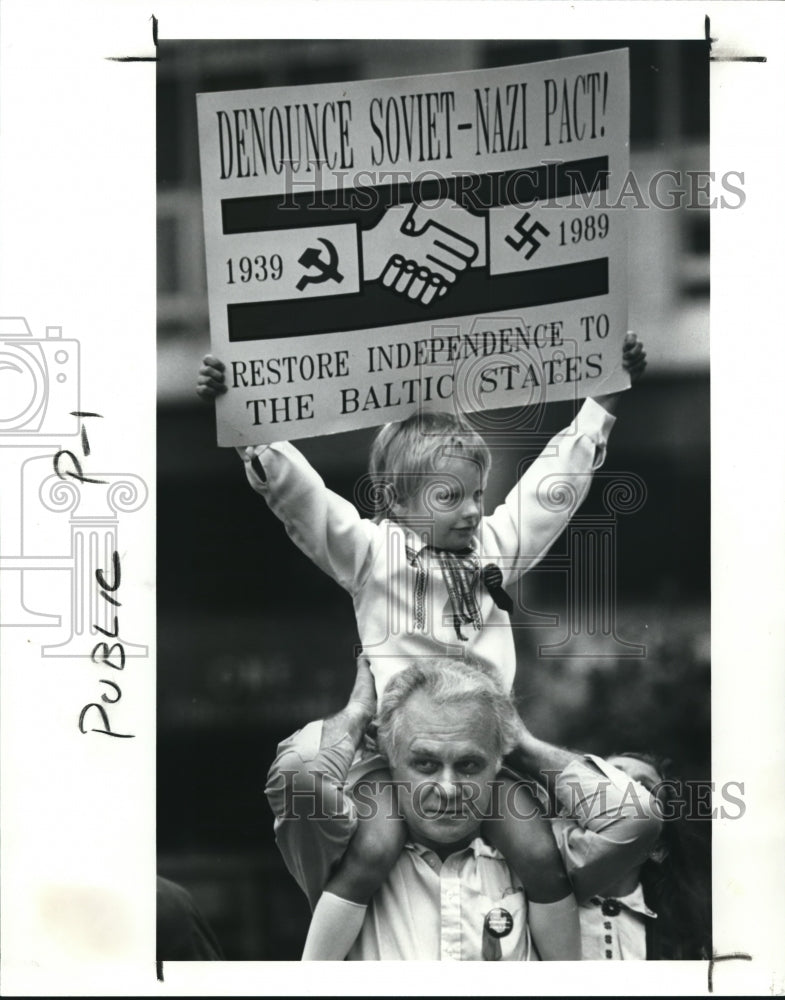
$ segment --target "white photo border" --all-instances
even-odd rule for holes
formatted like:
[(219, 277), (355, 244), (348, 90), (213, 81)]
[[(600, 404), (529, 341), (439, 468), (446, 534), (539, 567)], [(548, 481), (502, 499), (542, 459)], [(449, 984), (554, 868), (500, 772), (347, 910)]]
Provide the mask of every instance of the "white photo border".
[[(37, 629), (2, 629), (2, 799), (2, 974), (4, 995), (415, 995), (705, 995), (710, 963), (529, 964), (490, 975), (478, 965), (398, 963), (393, 973), (348, 962), (337, 972), (291, 963), (166, 964), (164, 983), (155, 980), (155, 325), (155, 73), (152, 13), (160, 38), (347, 37), (642, 38), (713, 39), (711, 75), (711, 170), (744, 172), (744, 208), (713, 213), (711, 223), (712, 540), (712, 779), (744, 781), (744, 819), (715, 822), (713, 838), (715, 955), (749, 955), (713, 964), (713, 990), (724, 995), (785, 993), (785, 782), (785, 686), (783, 629), (785, 469), (779, 440), (784, 396), (775, 381), (784, 361), (774, 294), (785, 272), (777, 170), (785, 160), (784, 6), (757, 2), (526, 2), (498, 0), (223, 2), (182, 2), (3, 0), (0, 17), (0, 317), (24, 317), (38, 341), (49, 326), (80, 342), (80, 409), (102, 415), (89, 424), (92, 471), (139, 479), (147, 490), (139, 507), (116, 515), (123, 570), (122, 636), (146, 652), (128, 660), (113, 724), (134, 739), (84, 738), (75, 724), (82, 707), (95, 701), (100, 669), (87, 658), (45, 660)], [(0, 597), (8, 602), (10, 572), (2, 575)], [(5, 517), (14, 504), (6, 488)]]

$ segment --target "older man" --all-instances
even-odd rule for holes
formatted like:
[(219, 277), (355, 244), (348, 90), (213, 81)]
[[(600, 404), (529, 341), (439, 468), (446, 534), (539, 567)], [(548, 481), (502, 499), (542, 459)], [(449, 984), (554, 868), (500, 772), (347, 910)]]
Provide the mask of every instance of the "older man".
[[(399, 792), (398, 805), (409, 829), (409, 842), (364, 914), (360, 933), (348, 956), (352, 960), (408, 959), (529, 960), (548, 952), (549, 942), (537, 934), (540, 904), (531, 901), (502, 856), (479, 836), (483, 819), (493, 814), (492, 799), (503, 757), (519, 740), (519, 722), (513, 704), (485, 672), (462, 661), (418, 661), (401, 676), (402, 683), (386, 694), (379, 715), (378, 738)], [(373, 681), (362, 664), (348, 705), (333, 718), (310, 724), (281, 745), (269, 776), (266, 792), (274, 812), (277, 842), (287, 866), (313, 905), (356, 828), (358, 809), (363, 805), (360, 780), (380, 765), (378, 756), (352, 765), (374, 711)], [(578, 762), (566, 769), (568, 780), (585, 783), (588, 796), (595, 790), (600, 772)], [(599, 822), (606, 830), (619, 824), (606, 811)], [(598, 843), (593, 843), (587, 866), (593, 865)]]

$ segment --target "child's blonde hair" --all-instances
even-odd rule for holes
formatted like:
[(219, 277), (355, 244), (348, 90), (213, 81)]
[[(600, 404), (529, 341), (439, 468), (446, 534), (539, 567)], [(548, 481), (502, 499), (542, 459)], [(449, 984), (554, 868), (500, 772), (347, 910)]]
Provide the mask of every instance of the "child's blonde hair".
[(462, 415), (451, 413), (426, 411), (415, 413), (404, 421), (386, 424), (378, 433), (371, 448), (369, 469), (373, 483), (373, 490), (377, 522), (392, 515), (393, 504), (406, 504), (414, 498), (426, 483), (427, 477), (438, 471), (440, 461), (446, 458), (458, 457), (477, 462), (484, 478), (491, 468), (491, 455), (486, 443)]

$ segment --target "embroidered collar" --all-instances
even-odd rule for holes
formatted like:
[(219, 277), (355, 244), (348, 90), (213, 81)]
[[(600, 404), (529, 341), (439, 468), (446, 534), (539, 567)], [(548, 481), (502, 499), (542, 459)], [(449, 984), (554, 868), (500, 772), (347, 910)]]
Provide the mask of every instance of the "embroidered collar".
[(473, 547), (459, 551), (440, 550), (426, 544), (418, 552), (406, 546), (406, 560), (416, 573), (414, 584), (414, 628), (423, 632), (430, 626), (426, 619), (428, 610), (425, 598), (429, 583), (429, 576), (437, 566), (440, 571), (448, 593), (451, 611), (443, 620), (453, 625), (458, 639), (466, 642), (468, 638), (461, 630), (462, 626), (471, 625), (475, 631), (482, 628), (482, 616), (477, 600), (477, 587), (480, 577), (480, 561)]

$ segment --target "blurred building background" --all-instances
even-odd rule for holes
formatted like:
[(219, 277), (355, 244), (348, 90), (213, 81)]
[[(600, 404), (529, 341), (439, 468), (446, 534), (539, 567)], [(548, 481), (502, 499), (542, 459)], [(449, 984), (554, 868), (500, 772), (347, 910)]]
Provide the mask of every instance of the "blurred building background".
[[(158, 285), (159, 355), (158, 487), (158, 871), (190, 889), (231, 959), (298, 959), (308, 920), (307, 905), (276, 853), (262, 785), (277, 743), (304, 722), (338, 709), (351, 687), (356, 634), (350, 599), (291, 545), (282, 527), (248, 486), (235, 453), (216, 448), (213, 412), (194, 397), (196, 370), (209, 345), (195, 93), (449, 71), (528, 62), (620, 47), (631, 50), (631, 168), (644, 194), (658, 169), (679, 170), (686, 190), (688, 170), (708, 170), (709, 70), (705, 44), (668, 42), (355, 41), (167, 42), (158, 47)], [(602, 754), (625, 750), (654, 751), (674, 759), (674, 772), (692, 780), (710, 777), (709, 209), (685, 205), (678, 209), (629, 210), (629, 325), (645, 340), (651, 361), (645, 380), (623, 400), (604, 473), (634, 473), (645, 485), (645, 502), (634, 512), (609, 518), (599, 480), (581, 511), (582, 524), (601, 523), (615, 534), (616, 640), (582, 627), (574, 645), (560, 645), (569, 632), (568, 537), (559, 540), (548, 564), (525, 577), (516, 619), (521, 712), (534, 732), (546, 739)], [(303, 450), (335, 491), (349, 497), (363, 472), (373, 431), (303, 441)], [(699, 873), (709, 893), (709, 824), (695, 823)], [(499, 501), (511, 481), (511, 458), (500, 455), (489, 506)], [(555, 404), (546, 412), (547, 429), (556, 432), (571, 419), (570, 404)]]

